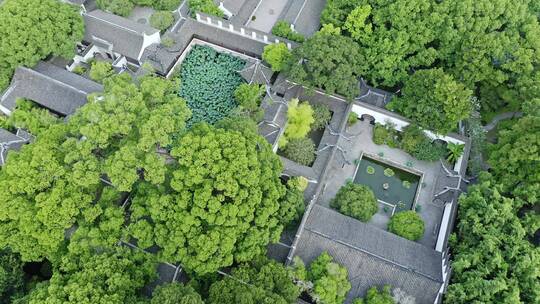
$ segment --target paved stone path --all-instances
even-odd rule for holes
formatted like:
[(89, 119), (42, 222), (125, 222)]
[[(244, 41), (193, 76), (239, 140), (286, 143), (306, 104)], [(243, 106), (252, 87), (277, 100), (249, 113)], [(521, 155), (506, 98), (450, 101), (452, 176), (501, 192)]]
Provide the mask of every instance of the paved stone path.
[(486, 132), (488, 132), (495, 128), (500, 121), (508, 119), (522, 117), (524, 113), (520, 112), (504, 112), (506, 113), (502, 113), (495, 116), (492, 121), (483, 127)]

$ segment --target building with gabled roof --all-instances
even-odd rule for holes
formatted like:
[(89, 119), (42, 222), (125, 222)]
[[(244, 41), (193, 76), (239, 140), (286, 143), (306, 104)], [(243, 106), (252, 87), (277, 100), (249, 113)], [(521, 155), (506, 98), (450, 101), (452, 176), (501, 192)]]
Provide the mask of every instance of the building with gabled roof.
[(9, 150), (19, 150), (22, 146), (30, 141), (31, 137), (29, 134), (19, 129), (16, 134), (14, 134), (7, 130), (0, 128), (0, 166), (4, 165), (7, 159), (7, 155)]
[(85, 30), (84, 41), (97, 47), (103, 53), (107, 54), (111, 59), (116, 60), (118, 57), (125, 56), (130, 63), (137, 64), (141, 64), (141, 58), (145, 49), (153, 44), (161, 42), (160, 31), (147, 25), (138, 23), (132, 20), (97, 9), (83, 14), (85, 25)]
[(88, 94), (103, 91), (103, 86), (95, 82), (46, 62), (40, 62), (34, 68), (20, 67), (16, 70), (10, 85), (0, 98), (0, 111), (9, 116), (15, 107), (17, 99), (28, 99), (43, 107), (48, 109), (53, 112), (62, 116), (67, 116), (72, 114), (80, 107), (86, 103)]

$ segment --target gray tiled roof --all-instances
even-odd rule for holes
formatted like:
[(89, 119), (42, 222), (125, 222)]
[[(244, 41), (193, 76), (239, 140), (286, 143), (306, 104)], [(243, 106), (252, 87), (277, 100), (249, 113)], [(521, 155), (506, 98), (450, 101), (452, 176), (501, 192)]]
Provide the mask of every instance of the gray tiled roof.
[(24, 67), (19, 67), (15, 73), (10, 86), (0, 98), (0, 104), (4, 107), (10, 110), (14, 110), (17, 98), (22, 98), (31, 100), (44, 107), (65, 116), (73, 114), (76, 110), (87, 102), (87, 95), (94, 92), (98, 92), (103, 90), (102, 86), (92, 81), (63, 69), (45, 62), (40, 62), (32, 69)]
[(4, 164), (6, 160), (7, 154), (9, 150), (19, 150), (27, 141), (27, 139), (12, 133), (10, 131), (0, 128), (0, 166)]
[(395, 288), (400, 288), (408, 294), (416, 298), (416, 303), (433, 303), (443, 282), (442, 273), (442, 257), (441, 253), (417, 243), (409, 241), (368, 224), (363, 223), (319, 205), (314, 205), (308, 218), (296, 249), (296, 255), (308, 263), (317, 257), (321, 252), (326, 251), (339, 263), (347, 268), (352, 287), (348, 295), (348, 302), (357, 297), (362, 297), (370, 287), (389, 284)]
[(249, 83), (262, 84), (267, 85), (269, 84), (273, 74), (273, 72), (270, 68), (265, 66), (262, 62), (259, 61), (255, 62), (251, 62), (243, 69), (239, 72), (242, 77)]
[(85, 23), (85, 33), (84, 40), (88, 42), (103, 45), (103, 40), (111, 44), (114, 51), (133, 59), (138, 59), (143, 46), (144, 34), (149, 35), (156, 34), (158, 30), (146, 25), (112, 14), (103, 11), (98, 9), (83, 14)]

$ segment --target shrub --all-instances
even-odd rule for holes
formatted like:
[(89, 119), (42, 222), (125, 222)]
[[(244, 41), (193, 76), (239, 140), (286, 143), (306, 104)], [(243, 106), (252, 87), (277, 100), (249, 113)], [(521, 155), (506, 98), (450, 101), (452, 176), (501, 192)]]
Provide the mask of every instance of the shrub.
[(390, 286), (386, 284), (380, 291), (375, 285), (368, 290), (364, 299), (357, 299), (353, 301), (353, 304), (394, 304), (396, 303), (390, 292)]
[(289, 140), (294, 139), (302, 138), (306, 136), (309, 132), (314, 121), (313, 114), (313, 110), (311, 106), (306, 102), (300, 103), (298, 99), (292, 99), (289, 104), (287, 115), (287, 125), (285, 131), (283, 135), (280, 139), (280, 146), (282, 147), (286, 146)]
[(289, 159), (302, 165), (309, 166), (312, 164), (315, 158), (315, 145), (313, 141), (309, 138), (296, 138), (290, 140), (287, 144), (283, 151), (285, 157)]
[(464, 151), (464, 145), (462, 144), (449, 143), (447, 147), (448, 148), (447, 161), (451, 163), (454, 163), (460, 158)]
[(314, 105), (313, 110), (314, 122), (312, 126), (312, 129), (316, 130), (320, 130), (325, 128), (329, 123), (332, 117), (332, 114), (328, 106), (324, 105)]
[(197, 12), (201, 12), (206, 14), (213, 15), (219, 17), (224, 17), (224, 14), (214, 2), (213, 0), (189, 0), (188, 3), (191, 10), (192, 17), (195, 17), (195, 13)]
[[(177, 8), (180, 4), (182, 0), (153, 0), (151, 5), (154, 9), (159, 10), (164, 10), (171, 11)], [(145, 1), (147, 0), (142, 0)]]
[(262, 98), (266, 92), (264, 85), (242, 83), (235, 91), (234, 94), (235, 99), (240, 106), (249, 111), (255, 111), (260, 105)]
[(419, 239), (423, 236), (424, 232), (424, 223), (420, 216), (415, 212), (411, 210), (397, 213), (391, 218), (388, 227), (389, 231), (407, 239), (415, 241)]
[(89, 74), (89, 77), (93, 80), (97, 82), (102, 83), (107, 78), (113, 75), (114, 73), (111, 63), (104, 61), (94, 61), (91, 66)]
[(307, 187), (309, 183), (309, 182), (306, 177), (300, 176), (295, 176), (297, 177), (292, 177), (288, 182), (288, 184), (290, 184), (297, 188), (299, 190), (303, 192)]
[(358, 114), (354, 112), (349, 112), (347, 120), (347, 124), (350, 126), (354, 125), (358, 120)]
[(445, 156), (446, 150), (444, 146), (433, 144), (431, 141), (418, 126), (412, 124), (403, 129), (402, 133), (401, 148), (406, 152), (410, 154), (414, 157), (420, 160), (429, 161), (434, 161), (439, 159)]
[(394, 148), (399, 146), (398, 138), (398, 133), (393, 124), (388, 122), (385, 126), (376, 122), (373, 132), (373, 142), (378, 145), (387, 145), (390, 147)]
[(411, 185), (412, 184), (408, 181), (404, 180), (403, 182), (402, 180), (402, 186), (407, 189), (410, 189)]
[(263, 60), (270, 64), (272, 71), (277, 72), (284, 70), (290, 61), (292, 56), (291, 52), (284, 43), (274, 43), (264, 47), (264, 51), (262, 55)]
[(86, 70), (83, 66), (79, 65), (75, 67), (72, 71), (74, 73), (80, 75), (84, 74), (86, 71)]
[(161, 44), (166, 47), (169, 48), (175, 45), (175, 40), (169, 37), (166, 37), (162, 39)]
[(384, 175), (388, 177), (391, 177), (395, 175), (395, 172), (390, 168), (386, 168), (384, 171)]
[(335, 198), (331, 201), (330, 206), (343, 214), (350, 216), (364, 222), (368, 222), (377, 211), (378, 207), (377, 201), (373, 192), (368, 186), (352, 183), (347, 183), (346, 185), (340, 188)]
[(150, 18), (150, 22), (151, 26), (162, 31), (170, 27), (174, 22), (174, 18), (173, 14), (169, 11), (158, 11), (154, 13), (153, 13)]
[(280, 37), (284, 38), (301, 43), (305, 40), (304, 36), (301, 34), (292, 30), (291, 26), (288, 22), (281, 20), (277, 22), (276, 23), (272, 29), (272, 34)]
[(212, 124), (229, 115), (236, 106), (234, 95), (235, 90), (243, 81), (241, 76), (236, 72), (243, 68), (245, 64), (244, 61), (231, 55), (219, 53), (210, 47), (195, 45), (184, 60), (181, 67), (180, 74), (181, 83), (179, 95), (185, 99), (192, 112), (192, 117), (188, 123), (190, 126), (198, 122), (204, 121)]
[(96, 4), (98, 8), (123, 17), (126, 17), (130, 15), (132, 10), (133, 10), (134, 5), (132, 1), (130, 0), (96, 0)]
[(374, 167), (370, 166), (367, 166), (366, 171), (368, 174), (372, 175), (376, 172), (375, 171)]

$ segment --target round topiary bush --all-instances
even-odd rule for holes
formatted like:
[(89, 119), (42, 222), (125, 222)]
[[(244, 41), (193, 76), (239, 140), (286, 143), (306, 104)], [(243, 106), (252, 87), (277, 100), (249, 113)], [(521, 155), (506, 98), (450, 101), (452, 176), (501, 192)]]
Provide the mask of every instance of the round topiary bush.
[(410, 210), (397, 213), (391, 218), (388, 227), (389, 231), (407, 239), (415, 241), (419, 239), (423, 236), (425, 227), (424, 226), (424, 222), (420, 216), (415, 211)]
[(384, 175), (388, 177), (391, 177), (395, 175), (395, 172), (390, 168), (386, 168), (384, 171)]
[(330, 109), (325, 105), (315, 105), (313, 108), (313, 114), (314, 122), (311, 126), (312, 130), (320, 130), (325, 128), (327, 124), (329, 124), (330, 121), (332, 116)]
[(313, 141), (309, 138), (296, 138), (289, 141), (283, 151), (284, 156), (289, 159), (302, 165), (309, 166), (312, 164), (315, 158), (315, 145)]
[(329, 205), (343, 214), (350, 216), (364, 222), (369, 221), (374, 214), (378, 211), (378, 206), (377, 201), (373, 192), (368, 186), (352, 183), (347, 183), (345, 186), (341, 187), (336, 196)]
[(151, 26), (161, 31), (165, 30), (166, 29), (171, 26), (174, 22), (174, 17), (172, 13), (168, 11), (158, 11), (154, 13), (153, 13), (150, 18), (150, 22)]
[(371, 166), (367, 166), (366, 169), (366, 173), (372, 175), (375, 173), (375, 168)]

